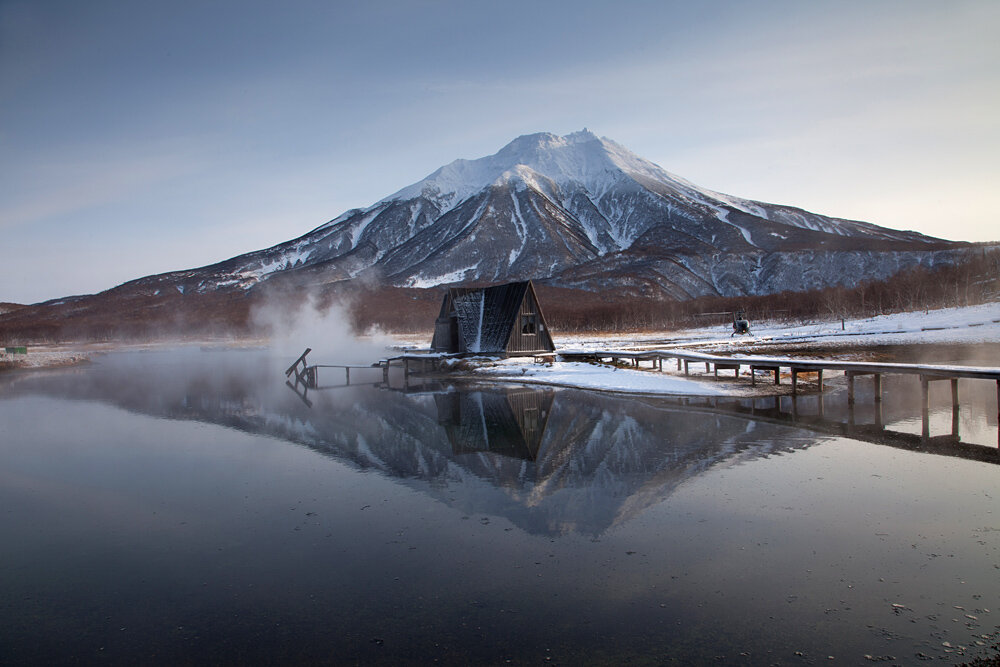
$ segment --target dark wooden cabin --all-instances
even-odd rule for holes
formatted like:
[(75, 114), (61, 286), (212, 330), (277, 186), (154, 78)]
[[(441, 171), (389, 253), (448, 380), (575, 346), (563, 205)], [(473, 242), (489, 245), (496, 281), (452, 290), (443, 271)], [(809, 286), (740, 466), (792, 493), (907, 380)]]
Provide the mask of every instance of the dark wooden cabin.
[(437, 319), (431, 346), (434, 352), (483, 354), (509, 356), (525, 356), (555, 351), (554, 345), (531, 281), (525, 281), (483, 288), (450, 288), (444, 297), (440, 313)]

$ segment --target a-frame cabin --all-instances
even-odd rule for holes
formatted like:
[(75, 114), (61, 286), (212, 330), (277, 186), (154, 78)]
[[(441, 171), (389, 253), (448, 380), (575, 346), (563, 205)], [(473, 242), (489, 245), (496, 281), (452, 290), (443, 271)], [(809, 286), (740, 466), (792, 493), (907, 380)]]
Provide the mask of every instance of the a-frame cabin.
[(433, 351), (447, 353), (464, 353), (509, 356), (527, 356), (555, 351), (554, 345), (531, 281), (525, 281), (483, 288), (450, 288), (444, 297), (431, 345)]

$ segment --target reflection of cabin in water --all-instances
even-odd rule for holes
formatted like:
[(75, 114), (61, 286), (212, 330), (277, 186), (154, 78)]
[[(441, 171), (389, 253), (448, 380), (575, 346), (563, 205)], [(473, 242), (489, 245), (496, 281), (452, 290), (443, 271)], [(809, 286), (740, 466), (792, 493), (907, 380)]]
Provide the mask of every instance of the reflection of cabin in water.
[(510, 457), (534, 461), (537, 456), (553, 401), (553, 392), (522, 388), (513, 388), (504, 390), (441, 393), (434, 396), (438, 414), (438, 420), (444, 427), (455, 455), (479, 452), (488, 452)]
[(483, 288), (450, 288), (443, 300), (441, 311), (437, 319), (431, 347), (435, 352), (456, 353), (497, 354), (508, 356), (524, 356), (554, 351), (554, 345), (531, 281), (525, 281)]

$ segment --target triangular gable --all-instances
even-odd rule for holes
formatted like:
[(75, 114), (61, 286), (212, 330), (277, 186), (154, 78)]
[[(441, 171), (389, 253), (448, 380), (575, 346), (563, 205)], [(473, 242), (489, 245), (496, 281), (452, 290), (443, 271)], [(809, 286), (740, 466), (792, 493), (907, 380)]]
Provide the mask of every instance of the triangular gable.
[(527, 281), (526, 286), (526, 293), (524, 297), (532, 300), (537, 318), (539, 343), (538, 350), (555, 351), (555, 346), (547, 322), (542, 311), (541, 305), (535, 292), (532, 281)]
[(452, 309), (457, 313), (459, 334), (465, 351), (473, 353), (490, 354), (504, 353), (528, 284), (527, 282), (522, 282), (483, 288), (453, 288), (450, 292)]
[[(444, 297), (431, 346), (437, 351), (462, 352), (477, 354), (492, 354), (527, 353), (555, 350), (530, 280), (483, 288), (450, 288)], [(530, 338), (528, 348), (520, 330), (522, 312), (531, 312), (537, 324), (537, 333)]]

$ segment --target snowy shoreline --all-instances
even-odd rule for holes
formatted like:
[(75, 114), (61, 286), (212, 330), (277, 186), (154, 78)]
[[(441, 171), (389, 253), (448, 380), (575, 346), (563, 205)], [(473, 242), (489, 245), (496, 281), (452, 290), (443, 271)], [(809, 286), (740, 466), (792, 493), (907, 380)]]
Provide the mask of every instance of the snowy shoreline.
[[(557, 349), (592, 350), (643, 350), (680, 348), (738, 356), (752, 352), (780, 354), (777, 349), (807, 351), (811, 347), (838, 348), (842, 353), (882, 346), (903, 345), (977, 345), (1000, 344), (1000, 302), (977, 306), (921, 311), (854, 320), (814, 323), (752, 325), (753, 336), (737, 338), (719, 338), (726, 326), (716, 326), (676, 332), (635, 335), (555, 335)], [(453, 376), (477, 380), (549, 385), (638, 395), (763, 396), (789, 392), (791, 387), (759, 382), (755, 387), (746, 384), (747, 371), (739, 378), (691, 377), (664, 366), (663, 370), (623, 368), (607, 364), (558, 361), (537, 364), (532, 358), (516, 358), (470, 361)], [(836, 383), (838, 375), (827, 379)]]
[[(731, 355), (750, 354), (779, 354), (790, 351), (809, 353), (810, 348), (836, 349), (839, 357), (881, 346), (906, 345), (1000, 345), (1000, 302), (976, 306), (904, 313), (854, 320), (801, 323), (751, 323), (751, 336), (730, 338), (725, 324), (678, 331), (635, 334), (570, 334), (554, 336), (558, 349), (592, 350), (642, 350), (680, 348)], [(745, 374), (741, 378), (685, 375), (665, 365), (662, 371), (617, 367), (606, 364), (553, 360), (537, 363), (530, 356), (505, 359), (464, 359), (448, 376), (458, 380), (545, 385), (636, 395), (743, 396), (762, 396), (788, 392), (789, 388), (762, 382), (751, 388)], [(29, 347), (28, 354), (1, 358), (0, 371), (62, 368), (89, 362), (93, 356), (128, 349), (149, 349), (196, 345), (204, 347), (268, 346), (265, 340), (167, 341), (149, 344), (66, 344)], [(390, 337), (402, 349), (427, 347), (428, 339), (409, 336)], [(316, 351), (325, 362), (330, 352)]]

